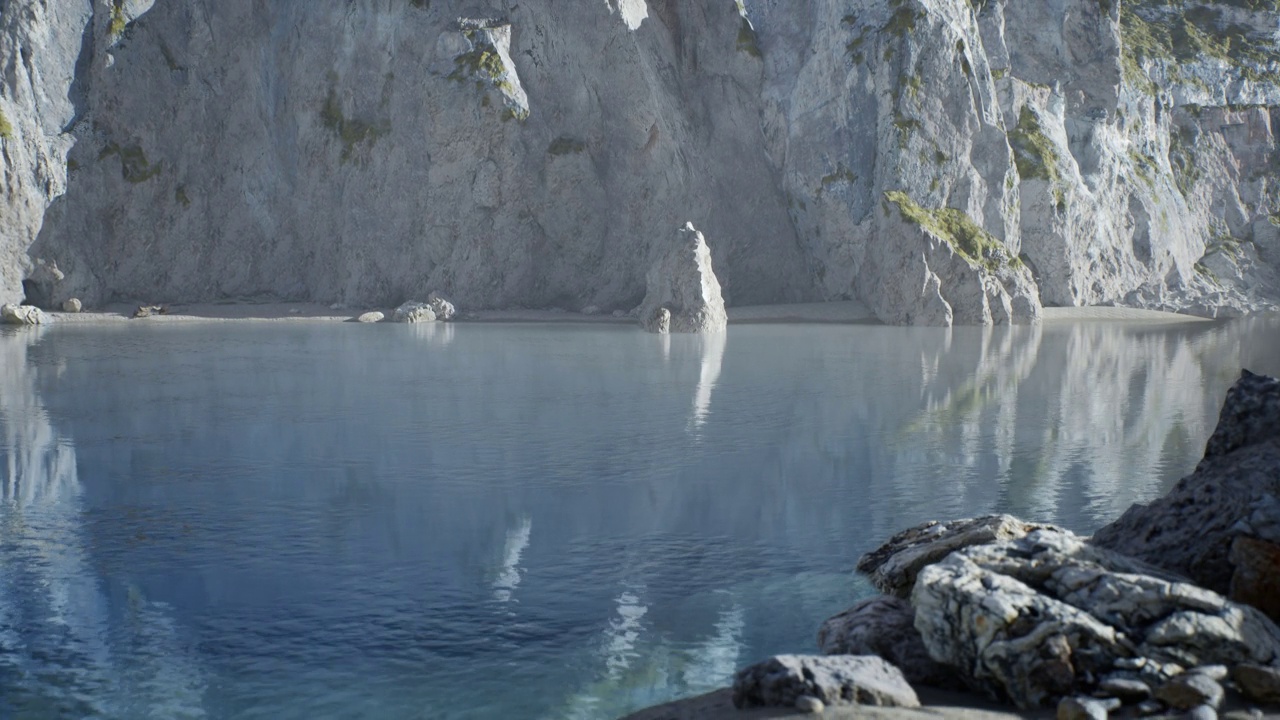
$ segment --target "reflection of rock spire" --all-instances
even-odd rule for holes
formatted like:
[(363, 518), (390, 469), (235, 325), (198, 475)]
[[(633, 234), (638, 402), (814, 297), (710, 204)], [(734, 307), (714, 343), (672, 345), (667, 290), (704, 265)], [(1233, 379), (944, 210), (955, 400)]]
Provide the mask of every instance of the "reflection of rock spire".
[(702, 356), (700, 375), (694, 398), (691, 426), (695, 429), (703, 425), (709, 412), (712, 392), (720, 376), (727, 335), (726, 333), (715, 333), (699, 337)]
[(176, 624), (162, 605), (147, 602), (137, 590), (130, 593), (133, 620), (120, 649), (108, 644), (108, 638), (120, 634), (109, 620), (109, 603), (100, 585), (84, 538), (82, 493), (72, 441), (54, 429), (36, 390), (36, 371), (27, 359), (27, 349), (42, 337), (39, 329), (0, 334), (0, 535), (6, 542), (0, 575), (0, 628), (21, 628), (21, 632), (0, 633), (0, 671), (16, 668), (18, 683), (5, 690), (37, 698), (54, 716), (203, 718), (204, 682), (192, 658), (180, 646)]
[(683, 678), (689, 692), (708, 692), (731, 683), (739, 664), (745, 626), (745, 611), (736, 601), (728, 608), (720, 611), (718, 620), (715, 625), (715, 634), (690, 653), (689, 665), (684, 668)]
[(605, 631), (605, 664), (610, 678), (614, 680), (620, 679), (624, 671), (630, 668), (631, 661), (640, 656), (635, 647), (642, 629), (641, 620), (648, 610), (637, 595), (629, 591), (625, 591), (615, 598), (617, 617), (611, 620)]
[(509, 602), (512, 598), (514, 592), (518, 587), (521, 580), (521, 573), (519, 565), (522, 554), (529, 545), (531, 530), (531, 517), (522, 517), (517, 526), (508, 530), (504, 546), (502, 566), (498, 576), (492, 584), (494, 599), (500, 602)]

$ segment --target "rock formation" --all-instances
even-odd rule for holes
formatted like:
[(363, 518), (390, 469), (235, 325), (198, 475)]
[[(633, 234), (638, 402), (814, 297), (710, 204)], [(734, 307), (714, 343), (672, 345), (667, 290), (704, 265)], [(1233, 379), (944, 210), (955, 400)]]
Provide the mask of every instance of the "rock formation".
[(727, 326), (727, 316), (719, 282), (712, 268), (711, 252), (701, 232), (697, 231), (691, 223), (687, 223), (677, 233), (673, 241), (656, 249), (656, 257), (646, 277), (647, 293), (639, 309), (641, 324), (647, 331), (662, 334), (669, 332), (684, 333), (723, 333)]
[(1280, 622), (1280, 466), (1280, 380), (1245, 372), (1231, 389), (1221, 410), (1219, 424), (1207, 443), (1205, 455), (1193, 474), (1183, 479), (1169, 494), (1145, 506), (1135, 505), (1118, 520), (1095, 533), (1092, 542), (1186, 576), (1205, 587), (1247, 602), (1253, 601)]
[[(0, 178), (0, 303), (27, 300), (54, 309), (72, 295), (93, 306), (114, 299), (200, 302), (249, 296), (378, 306), (437, 289), (469, 307), (633, 307), (642, 299), (648, 260), (675, 223), (691, 217), (715, 240), (713, 254), (726, 300), (733, 304), (859, 298), (890, 323), (1034, 323), (1042, 305), (1122, 304), (1222, 316), (1274, 306), (1280, 295), (1280, 160), (1274, 128), (1280, 116), (1280, 25), (1274, 4), (1252, 2), (873, 0), (684, 3), (632, 0), (586, 3), (567, 13), (553, 0), (262, 5), (244, 0), (96, 0), (86, 4), (0, 5)], [(66, 275), (56, 282), (40, 274), (42, 260)]]
[(0, 324), (19, 325), (41, 325), (47, 322), (46, 318), (42, 311), (34, 306), (6, 304), (0, 307)]
[(392, 316), (393, 321), (399, 323), (427, 323), (436, 321), (437, 317), (430, 304), (416, 301), (408, 301), (397, 307)]
[(753, 707), (794, 707), (801, 698), (812, 698), (827, 706), (862, 705), (914, 708), (921, 705), (914, 690), (896, 667), (875, 656), (805, 656), (783, 655), (774, 657), (740, 671), (737, 675), (734, 686), (734, 705), (740, 708)]

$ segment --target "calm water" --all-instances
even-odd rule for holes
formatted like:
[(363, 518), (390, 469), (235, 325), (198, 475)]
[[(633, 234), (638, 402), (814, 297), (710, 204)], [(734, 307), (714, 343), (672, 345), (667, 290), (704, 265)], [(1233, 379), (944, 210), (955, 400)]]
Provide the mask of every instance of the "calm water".
[(1243, 367), (1280, 374), (1280, 320), (1149, 330), (1102, 324), (1007, 330), (813, 326), (734, 326), (726, 339), (658, 338), (628, 328), (482, 325), (427, 326), (300, 324), (76, 327), (0, 332), (0, 718), (600, 718), (724, 684), (735, 668), (773, 652), (811, 650), (819, 622), (869, 592), (850, 572), (858, 554), (916, 521), (1001, 511), (1090, 531), (1191, 471), (1213, 426), (1222, 395)]

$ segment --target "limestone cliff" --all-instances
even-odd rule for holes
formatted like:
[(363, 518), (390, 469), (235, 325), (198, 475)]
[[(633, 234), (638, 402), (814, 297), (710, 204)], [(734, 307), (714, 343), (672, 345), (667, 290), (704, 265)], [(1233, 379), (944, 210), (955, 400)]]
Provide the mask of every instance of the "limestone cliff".
[(339, 3), (184, 0), (3, 0), (0, 17), (0, 302), (131, 299), (160, 302), (255, 298), (391, 304), (438, 289), (470, 308), (509, 306), (630, 309), (641, 301), (651, 248), (687, 219), (716, 239), (713, 259), (729, 305), (859, 297), (888, 322), (925, 324), (1035, 322), (1043, 305), (1122, 304), (1218, 315), (1273, 307), (1280, 295), (1280, 158), (1272, 129), (1280, 111), (1280, 10), (1274, 0), (1045, 0), (833, 0), (829, 2), (622, 0), (355, 0)]

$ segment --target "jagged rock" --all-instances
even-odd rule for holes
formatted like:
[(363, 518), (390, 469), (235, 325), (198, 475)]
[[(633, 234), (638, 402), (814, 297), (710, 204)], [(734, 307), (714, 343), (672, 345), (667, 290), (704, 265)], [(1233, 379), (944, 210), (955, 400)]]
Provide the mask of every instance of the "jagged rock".
[(1098, 699), (1080, 696), (1069, 696), (1063, 698), (1058, 704), (1056, 712), (1057, 720), (1106, 720), (1110, 711), (1119, 707), (1118, 701), (1113, 703)]
[(151, 305), (147, 306), (139, 306), (133, 314), (132, 318), (145, 318), (154, 315), (163, 315), (168, 313), (168, 306), (164, 305)]
[[(1234, 576), (1240, 575), (1236, 584), (1239, 600), (1262, 602), (1278, 620), (1268, 589), (1274, 581), (1275, 557), (1267, 549), (1280, 543), (1280, 381), (1245, 371), (1228, 393), (1216, 429), (1207, 444), (1205, 455), (1193, 474), (1181, 480), (1170, 493), (1148, 505), (1136, 505), (1094, 535), (1092, 542), (1184, 575), (1221, 595), (1231, 593)], [(1236, 538), (1249, 538), (1260, 542), (1243, 541), (1233, 555)]]
[(669, 331), (679, 333), (714, 333), (726, 331), (727, 316), (719, 282), (712, 268), (711, 254), (702, 233), (696, 230), (692, 223), (687, 223), (676, 234), (673, 242), (659, 247), (657, 256), (646, 276), (647, 292), (641, 306), (640, 316), (647, 319), (643, 326), (650, 332), (661, 332), (657, 315), (659, 308), (670, 311)]
[(657, 334), (669, 334), (671, 326), (671, 313), (666, 307), (658, 307), (650, 316), (648, 320), (644, 325), (646, 331)]
[(1219, 683), (1206, 675), (1188, 672), (1175, 677), (1166, 683), (1155, 689), (1154, 697), (1173, 709), (1188, 710), (1205, 704), (1215, 709), (1221, 705), (1226, 693)]
[(69, 313), (80, 313), (83, 307), (81, 301), (76, 298), (70, 298), (64, 302), (62, 306), (63, 311)]
[(1174, 666), (1248, 663), (1269, 664), (1280, 660), (1280, 628), (1253, 608), (1236, 603), (1141, 562), (1088, 544), (1068, 531), (1036, 528), (1022, 538), (965, 548), (920, 571), (912, 597), (918, 628), (932, 658), (966, 671), (972, 681), (1024, 708), (1036, 707), (1071, 693), (1092, 690), (1096, 679), (1117, 669), (1165, 667), (1165, 674), (1174, 674)]
[(923, 568), (942, 559), (956, 550), (971, 546), (1022, 537), (1032, 530), (1046, 526), (1027, 523), (1008, 515), (995, 515), (941, 523), (934, 521), (900, 532), (875, 550), (863, 555), (857, 563), (858, 571), (868, 576), (876, 588), (887, 594), (903, 598), (910, 597), (918, 573)]
[(433, 291), (428, 296), (427, 304), (429, 305), (437, 320), (448, 321), (454, 318), (456, 314), (456, 309), (453, 303), (438, 293)]
[(400, 306), (393, 312), (393, 321), (399, 323), (416, 323), (433, 322), (437, 319), (433, 310), (429, 304), (415, 301), (407, 301)]
[(1235, 667), (1232, 673), (1232, 678), (1247, 697), (1256, 702), (1280, 705), (1280, 668), (1253, 664), (1243, 663)]
[(900, 669), (910, 684), (959, 690), (965, 686), (954, 670), (936, 662), (930, 657), (919, 632), (914, 627), (914, 611), (907, 601), (891, 595), (881, 595), (864, 600), (853, 607), (825, 621), (819, 630), (817, 640), (820, 651), (828, 655), (872, 655), (879, 656)]
[(878, 656), (812, 656), (778, 655), (741, 670), (735, 676), (733, 701), (736, 707), (793, 707), (799, 697), (808, 696), (819, 700), (828, 706), (851, 705), (890, 706), (912, 708), (921, 706), (918, 697), (899, 670)]
[(364, 323), (368, 324), (382, 322), (385, 318), (384, 312), (376, 311), (372, 311), (361, 314), (355, 320), (360, 323)]
[(1098, 685), (1097, 691), (1099, 695), (1115, 698), (1126, 704), (1135, 704), (1148, 700), (1152, 694), (1150, 686), (1141, 680), (1125, 677), (1106, 677)]
[(47, 322), (45, 315), (40, 309), (34, 306), (24, 305), (6, 304), (0, 307), (0, 324), (17, 325), (41, 325)]
[(1252, 605), (1275, 619), (1280, 619), (1280, 545), (1255, 538), (1241, 535), (1234, 538), (1228, 557), (1234, 568), (1229, 588), (1229, 596), (1234, 600)]

